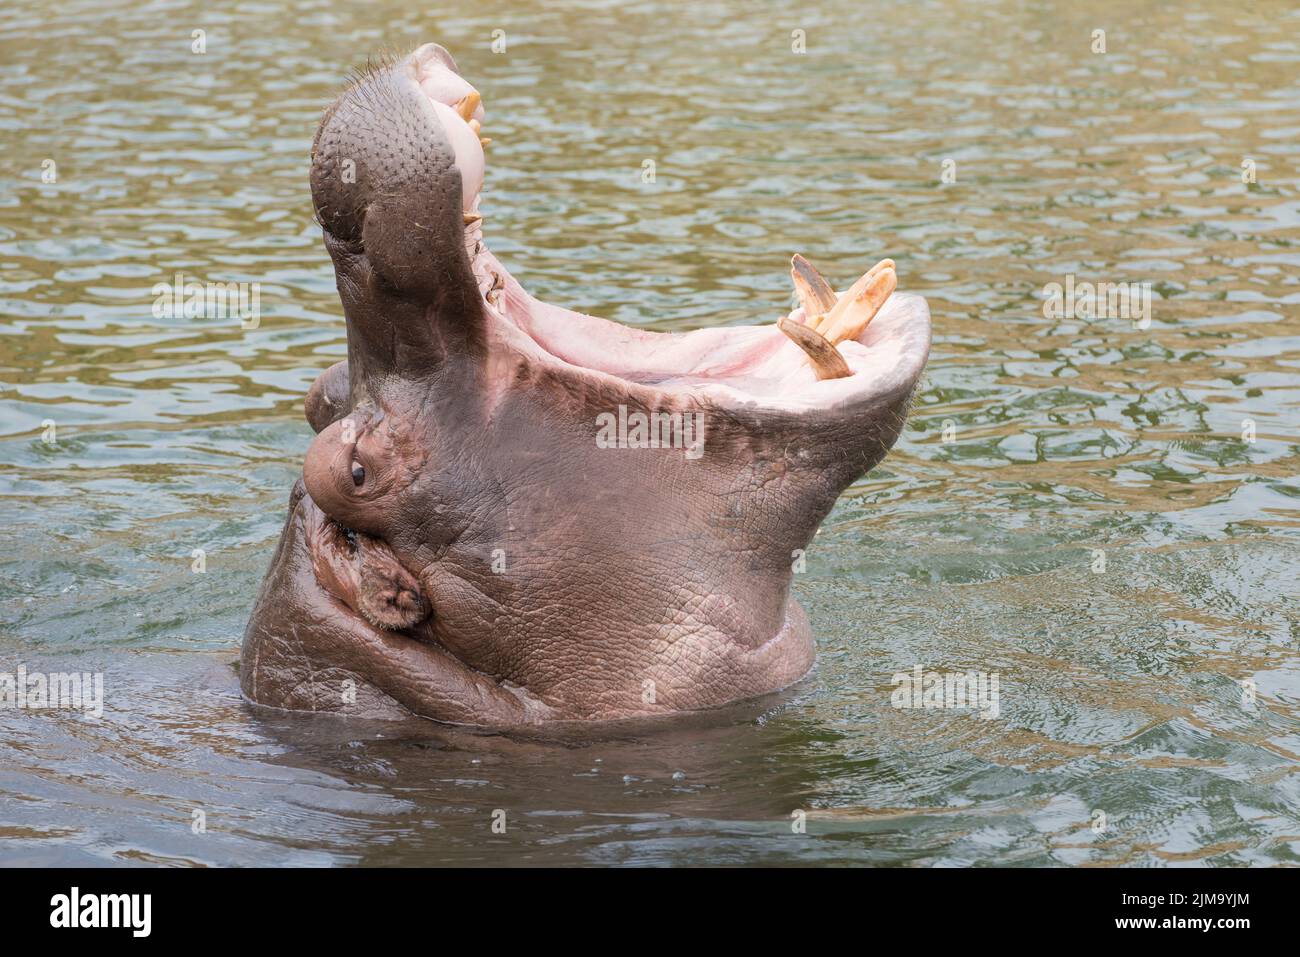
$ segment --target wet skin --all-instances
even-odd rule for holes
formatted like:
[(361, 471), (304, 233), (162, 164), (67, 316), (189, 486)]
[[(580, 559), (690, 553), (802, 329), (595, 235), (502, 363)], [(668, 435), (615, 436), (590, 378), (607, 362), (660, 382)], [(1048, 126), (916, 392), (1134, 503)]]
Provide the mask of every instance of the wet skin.
[[(315, 431), (275, 557), (257, 599), (244, 641), (240, 683), (251, 702), (282, 708), (377, 716), (416, 715), (444, 722), (491, 726), (622, 718), (708, 708), (786, 687), (810, 669), (815, 651), (807, 618), (791, 594), (792, 568), (843, 489), (882, 459), (896, 439), (928, 354), (930, 330), (924, 299), (895, 292), (861, 334), (839, 345), (848, 375), (819, 379), (804, 352), (773, 324), (672, 334), (645, 332), (541, 303), (528, 295), (485, 247), (477, 204), (486, 166), (478, 132), (484, 109), (445, 51), (431, 43), (358, 79), (326, 113), (313, 146), (311, 192), (335, 271), (348, 332), (348, 359), (323, 372), (305, 399), (306, 416)], [(607, 447), (609, 421), (636, 421), (636, 413), (664, 415), (665, 428), (700, 422), (693, 444), (670, 440), (657, 447)]]

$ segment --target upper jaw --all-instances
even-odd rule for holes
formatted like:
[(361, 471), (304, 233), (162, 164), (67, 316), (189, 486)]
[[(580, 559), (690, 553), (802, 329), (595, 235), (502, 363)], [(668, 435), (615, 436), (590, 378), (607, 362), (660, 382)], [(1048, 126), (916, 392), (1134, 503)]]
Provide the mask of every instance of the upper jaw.
[(462, 181), (462, 211), (468, 215), (473, 210), (482, 187), (485, 173), (484, 146), (490, 141), (480, 136), (485, 113), (480, 94), (472, 85), (461, 76), (450, 54), (438, 44), (426, 43), (412, 53), (406, 63), (406, 71), (424, 94), (449, 140)]

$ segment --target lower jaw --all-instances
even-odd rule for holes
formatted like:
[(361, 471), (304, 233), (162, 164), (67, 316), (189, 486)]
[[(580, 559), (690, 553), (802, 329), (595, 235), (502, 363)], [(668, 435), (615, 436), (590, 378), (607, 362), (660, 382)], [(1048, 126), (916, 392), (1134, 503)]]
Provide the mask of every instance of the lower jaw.
[(873, 316), (854, 338), (838, 339), (833, 346), (819, 334), (812, 334), (842, 368), (844, 374), (826, 379), (821, 364), (835, 364), (824, 356), (819, 364), (797, 340), (810, 338), (790, 333), (805, 321), (803, 307), (773, 323), (708, 327), (685, 333), (654, 332), (584, 314), (538, 300), (510, 275), (485, 244), (476, 196), (464, 230), (464, 242), (492, 341), (489, 351), (506, 366), (521, 360), (588, 382), (593, 374), (604, 387), (646, 386), (639, 398), (656, 406), (752, 410), (792, 417), (818, 417), (893, 403), (901, 405), (919, 379), (929, 348), (929, 317), (923, 298), (900, 290), (875, 305)]

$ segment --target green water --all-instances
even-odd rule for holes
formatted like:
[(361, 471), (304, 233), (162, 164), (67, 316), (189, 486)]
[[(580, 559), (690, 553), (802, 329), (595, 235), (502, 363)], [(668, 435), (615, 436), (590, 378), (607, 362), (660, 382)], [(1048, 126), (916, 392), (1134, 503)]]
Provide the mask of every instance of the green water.
[[(1300, 439), (1300, 16), (1291, 4), (1031, 3), (710, 3), (240, 4), (224, 14), (187, 2), (24, 3), (0, 7), (0, 670), (103, 671), (104, 716), (0, 710), (0, 863), (464, 863), (1267, 864), (1300, 862)], [(886, 254), (898, 261), (901, 286), (930, 299), (936, 342), (909, 428), (888, 460), (847, 492), (817, 538), (795, 587), (819, 639), (818, 669), (788, 693), (711, 715), (542, 739), (254, 714), (241, 700), (232, 663), (309, 437), (300, 402), (314, 375), (346, 352), (338, 303), (306, 189), (309, 141), (323, 106), (371, 51), (444, 43), (484, 95), (491, 146), (484, 202), (486, 240), (526, 287), (547, 300), (662, 331), (771, 320), (789, 304), (788, 256), (801, 250), (842, 284)], [(260, 282), (261, 324), (153, 317), (151, 288), (180, 271), (199, 280)], [(998, 674), (999, 713), (891, 707), (894, 673), (925, 670)], [(1070, 274), (1080, 281), (1151, 283), (1151, 319), (1044, 318), (1042, 289)]]

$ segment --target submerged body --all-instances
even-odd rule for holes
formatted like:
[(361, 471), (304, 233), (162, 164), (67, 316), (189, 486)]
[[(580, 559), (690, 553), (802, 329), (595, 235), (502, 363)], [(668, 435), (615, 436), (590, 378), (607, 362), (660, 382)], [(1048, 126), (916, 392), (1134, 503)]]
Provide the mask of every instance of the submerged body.
[[(484, 246), (477, 201), (484, 177), (481, 100), (440, 47), (430, 44), (359, 79), (326, 114), (313, 147), (312, 194), (335, 270), (348, 328), (348, 359), (323, 373), (306, 398), (307, 417), (316, 431), (279, 545), (246, 632), (240, 680), (249, 699), (275, 707), (371, 715), (411, 713), (447, 722), (497, 726), (555, 720), (594, 720), (707, 708), (782, 688), (807, 673), (815, 654), (807, 618), (791, 595), (792, 567), (843, 489), (880, 460), (896, 439), (929, 350), (929, 315), (920, 297), (884, 293), (869, 326), (854, 324), (832, 344), (799, 342), (775, 325), (702, 330), (684, 335), (645, 332), (541, 303), (527, 294)], [(784, 321), (816, 329), (818, 319), (799, 309)], [(821, 370), (815, 352), (831, 348), (834, 371)]]

